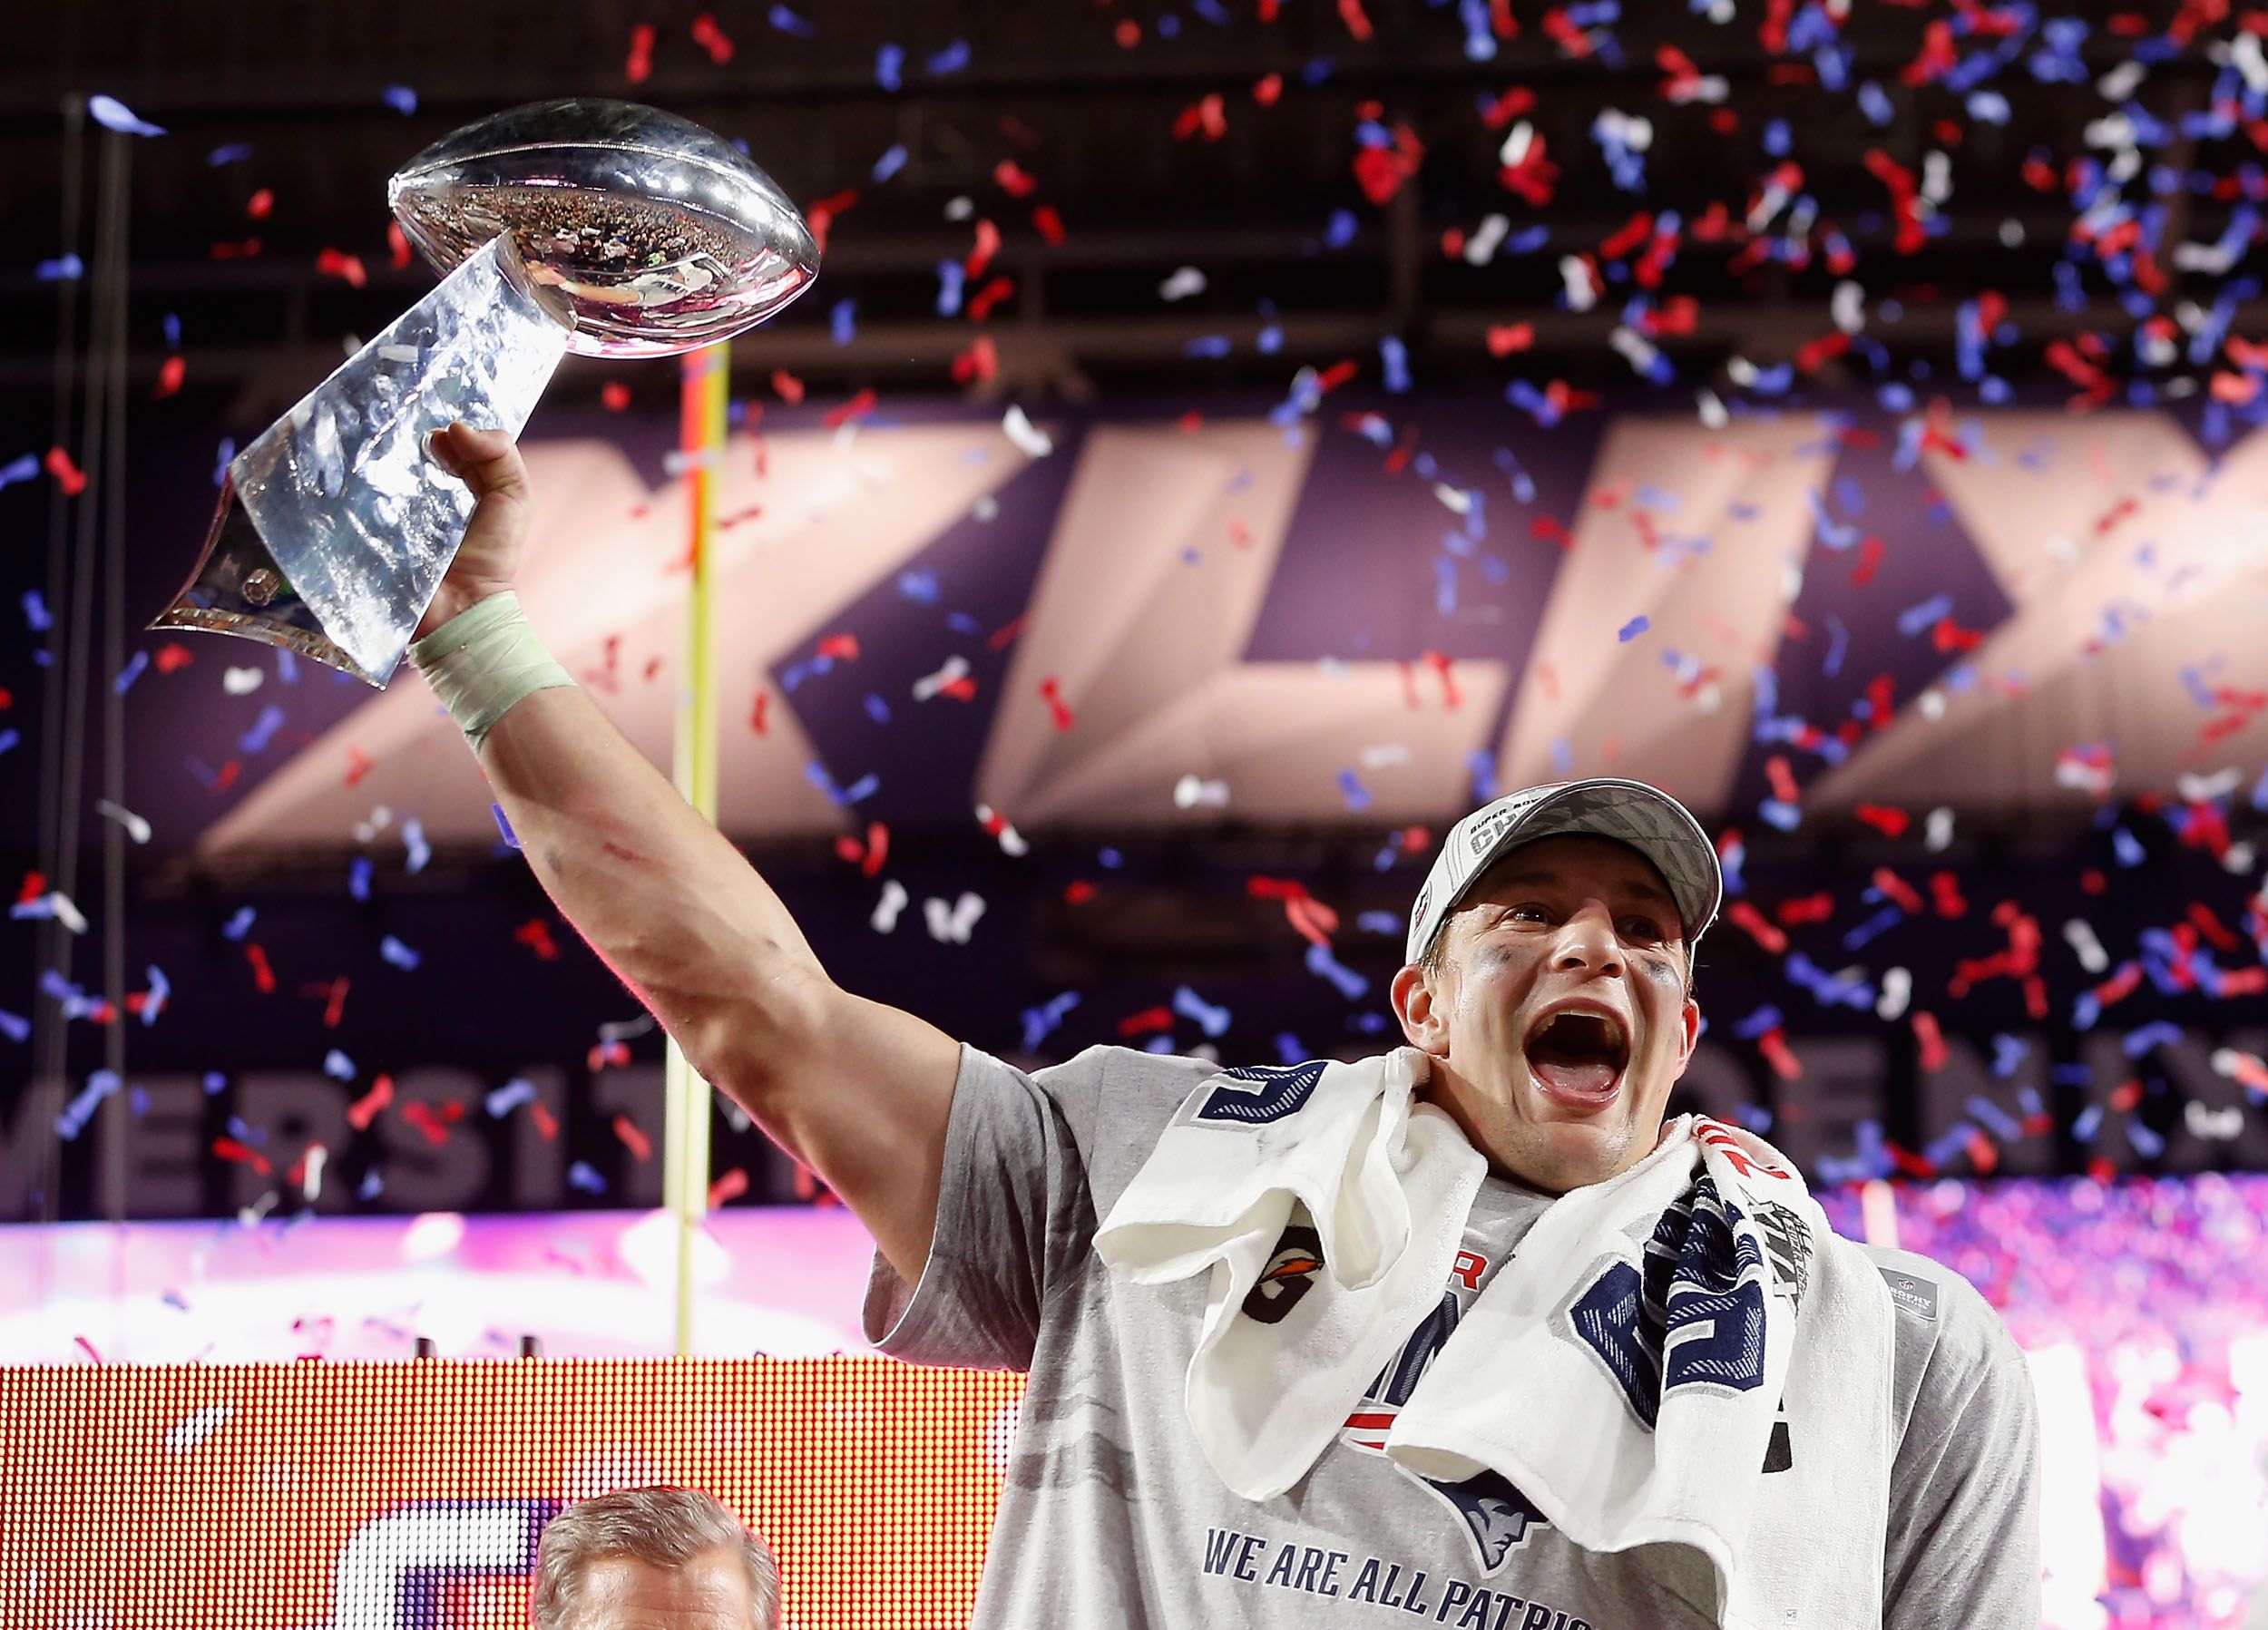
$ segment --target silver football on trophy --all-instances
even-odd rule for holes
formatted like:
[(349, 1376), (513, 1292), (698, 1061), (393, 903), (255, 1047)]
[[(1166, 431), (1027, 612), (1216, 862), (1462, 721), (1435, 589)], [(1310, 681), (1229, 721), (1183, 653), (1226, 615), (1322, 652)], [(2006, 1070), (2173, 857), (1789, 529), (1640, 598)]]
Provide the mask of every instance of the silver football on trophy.
[(655, 356), (684, 352), (738, 334), (792, 301), (816, 277), (820, 255), (807, 223), (772, 180), (733, 145), (688, 119), (638, 103), (598, 99), (563, 99), (510, 109), (461, 128), (422, 151), (390, 180), (389, 204), (409, 238), (445, 277), (499, 233), (510, 233), (527, 278), (564, 298), (576, 329), (568, 348), (589, 356)]

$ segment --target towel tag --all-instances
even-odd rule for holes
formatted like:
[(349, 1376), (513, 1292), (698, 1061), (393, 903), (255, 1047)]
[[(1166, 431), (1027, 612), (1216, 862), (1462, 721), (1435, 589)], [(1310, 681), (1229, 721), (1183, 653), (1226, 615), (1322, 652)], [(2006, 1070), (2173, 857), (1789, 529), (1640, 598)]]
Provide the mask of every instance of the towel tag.
[(1934, 1282), (1878, 1264), (1896, 1304), (1921, 1317), (1934, 1321), (1938, 1312), (1938, 1287)]

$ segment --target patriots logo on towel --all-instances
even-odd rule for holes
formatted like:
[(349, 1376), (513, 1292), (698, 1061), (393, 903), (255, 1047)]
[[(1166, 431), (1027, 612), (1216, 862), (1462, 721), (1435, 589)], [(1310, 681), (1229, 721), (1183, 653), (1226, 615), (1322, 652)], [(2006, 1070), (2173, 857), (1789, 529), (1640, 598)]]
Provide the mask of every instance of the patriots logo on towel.
[(1513, 1551), (1529, 1537), (1530, 1526), (1549, 1521), (1514, 1485), (1495, 1470), (1485, 1470), (1470, 1479), (1453, 1484), (1428, 1479), (1421, 1479), (1459, 1510), (1464, 1521), (1482, 1575), (1493, 1575), (1504, 1567)]
[(1324, 1264), (1317, 1230), (1302, 1225), (1291, 1225), (1278, 1239), (1270, 1259), (1241, 1304), (1243, 1314), (1261, 1323), (1273, 1324), (1282, 1322), (1308, 1293)]

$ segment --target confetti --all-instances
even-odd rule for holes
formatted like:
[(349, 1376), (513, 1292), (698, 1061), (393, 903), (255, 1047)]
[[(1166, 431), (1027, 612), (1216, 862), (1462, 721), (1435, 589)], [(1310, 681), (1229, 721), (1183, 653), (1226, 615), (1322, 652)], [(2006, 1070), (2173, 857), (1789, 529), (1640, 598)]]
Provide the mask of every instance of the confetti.
[(123, 133), (142, 136), (157, 136), (166, 133), (163, 128), (141, 120), (129, 109), (116, 99), (106, 94), (98, 93), (88, 98), (87, 113), (105, 128)]

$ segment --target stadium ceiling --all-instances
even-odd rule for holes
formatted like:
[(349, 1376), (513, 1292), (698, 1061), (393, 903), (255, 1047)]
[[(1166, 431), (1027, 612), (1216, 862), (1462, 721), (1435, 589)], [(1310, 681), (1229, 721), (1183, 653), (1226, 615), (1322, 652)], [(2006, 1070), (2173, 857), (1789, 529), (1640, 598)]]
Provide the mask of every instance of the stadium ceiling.
[[(1992, 291), (2009, 376), (2036, 372), (2053, 341), (2090, 334), (2129, 346), (2138, 323), (2223, 293), (2172, 247), (2249, 238), (2244, 122), (2203, 131), (2242, 31), (2224, 5), (2076, 7), (2059, 32), (2028, 7), (1864, 0), (1839, 6), (1392, 0), (1052, 0), (1047, 4), (597, 0), (433, 8), (265, 0), (78, 0), (12, 18), (10, 63), (0, 66), (0, 176), (12, 230), (0, 285), (14, 313), (55, 313), (70, 300), (51, 263), (87, 249), (105, 178), (127, 196), (129, 377), (157, 381), (174, 318), (193, 385), (226, 389), (233, 416), (261, 423), (428, 287), (432, 273), (388, 249), (386, 177), (432, 139), (496, 108), (563, 93), (628, 97), (671, 108), (740, 141), (807, 209), (831, 200), (826, 263), (812, 295), (738, 346), (738, 368), (792, 373), (816, 391), (944, 387), (981, 336), (998, 362), (991, 391), (1036, 396), (1228, 386), (1279, 390), (1296, 366), (1377, 357), (1391, 337), (1428, 384), (1632, 380), (1635, 330), (1693, 387), (1802, 358), (1834, 375), (1832, 313), (1864, 310), (1871, 341), (1944, 368), (1961, 344), (1960, 303)], [(2116, 164), (2128, 109), (2163, 127), (2136, 161), (2173, 178), (2146, 208), (2160, 285), (2146, 297), (2070, 259), (2085, 163)], [(53, 318), (0, 328), (0, 383), (27, 388), (54, 379), (61, 356)], [(113, 136), (83, 112), (91, 95), (112, 96), (164, 136)], [(1000, 246), (943, 316), (944, 263), (967, 264), (987, 220)], [(1898, 176), (1922, 192), (1927, 235), (1901, 243)], [(1650, 290), (1634, 275), (1674, 213), (1673, 256)], [(1602, 268), (1595, 303), (1570, 309), (1569, 257)], [(1649, 143), (1618, 181), (1612, 136), (1631, 119)], [(557, 389), (596, 394), (610, 370), (574, 363)], [(1657, 316), (1633, 329), (1627, 302), (1642, 292)]]

